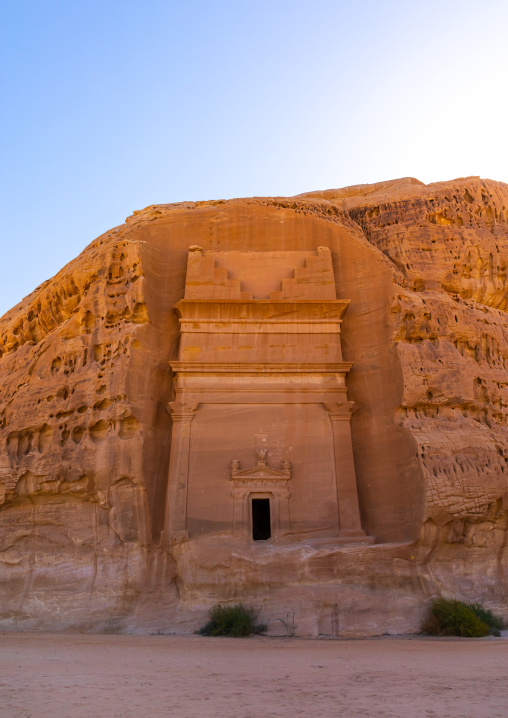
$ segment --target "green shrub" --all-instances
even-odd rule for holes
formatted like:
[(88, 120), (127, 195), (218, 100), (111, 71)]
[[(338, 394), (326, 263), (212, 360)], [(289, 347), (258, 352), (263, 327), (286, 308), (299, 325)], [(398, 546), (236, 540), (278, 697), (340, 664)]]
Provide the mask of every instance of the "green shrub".
[(230, 606), (223, 606), (219, 604), (210, 609), (209, 620), (197, 633), (206, 636), (221, 636), (240, 637), (249, 636), (254, 633), (262, 631), (264, 627), (256, 624), (256, 611), (251, 607), (246, 607), (241, 604), (237, 604)]
[(480, 603), (474, 603), (472, 604), (467, 604), (473, 611), (479, 619), (489, 627), (491, 633), (496, 636), (499, 636), (504, 626), (503, 620), (498, 616), (492, 613), (491, 609), (485, 609)]
[(422, 626), (423, 632), (433, 635), (446, 636), (479, 637), (489, 635), (490, 629), (488, 625), (477, 614), (472, 607), (456, 600), (448, 600), (441, 598), (435, 600), (431, 608), (430, 614)]

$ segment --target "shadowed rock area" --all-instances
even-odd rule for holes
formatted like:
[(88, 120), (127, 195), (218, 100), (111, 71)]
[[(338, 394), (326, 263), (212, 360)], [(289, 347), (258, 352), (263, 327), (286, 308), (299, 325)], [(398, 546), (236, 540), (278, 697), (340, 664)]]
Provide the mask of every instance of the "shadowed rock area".
[[(219, 601), (243, 601), (256, 607), (271, 632), (282, 631), (292, 615), (300, 635), (352, 635), (415, 632), (432, 596), (441, 595), (482, 602), (506, 617), (508, 482), (507, 478), (508, 354), (508, 184), (473, 177), (426, 185), (412, 178), (305, 194), (290, 198), (257, 198), (155, 205), (134, 213), (123, 225), (101, 235), (74, 260), (0, 319), (0, 627), (188, 633), (202, 623), (209, 607)], [(172, 546), (163, 540), (172, 427), (168, 403), (175, 400), (171, 363), (178, 359), (179, 323), (173, 308), (184, 296), (188, 249), (195, 244), (207, 252), (315, 252), (321, 247), (330, 248), (338, 300), (351, 300), (341, 328), (343, 360), (354, 364), (347, 378), (348, 398), (358, 406), (351, 425), (362, 527), (374, 542), (368, 545), (266, 547), (264, 553), (191, 541)]]

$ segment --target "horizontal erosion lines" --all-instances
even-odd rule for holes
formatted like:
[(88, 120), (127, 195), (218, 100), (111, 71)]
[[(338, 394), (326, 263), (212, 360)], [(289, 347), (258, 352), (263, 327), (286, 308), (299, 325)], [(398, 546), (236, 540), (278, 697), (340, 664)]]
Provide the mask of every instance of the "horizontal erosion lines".
[(434, 402), (430, 401), (400, 406), (395, 413), (404, 425), (410, 425), (412, 420), (432, 419), (445, 422), (450, 421), (450, 429), (456, 429), (455, 422), (459, 420), (471, 420), (491, 428), (496, 425), (508, 425), (508, 411), (504, 412), (486, 403), (482, 404), (468, 401), (463, 403), (459, 403), (452, 401)]

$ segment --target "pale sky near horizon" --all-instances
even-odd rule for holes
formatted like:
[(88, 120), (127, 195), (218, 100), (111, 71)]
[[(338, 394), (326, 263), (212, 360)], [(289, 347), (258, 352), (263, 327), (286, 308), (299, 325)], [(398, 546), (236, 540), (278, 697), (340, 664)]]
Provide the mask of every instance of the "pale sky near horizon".
[(202, 1), (144, 0), (4, 0), (0, 3), (1, 161), (1, 247), (0, 316), (77, 255), (98, 235), (121, 223), (133, 211), (149, 204), (218, 198), (284, 195), (413, 175), (425, 183), (472, 175), (508, 182), (507, 118), (508, 34), (508, 0), (347, 1), (342, 0)]

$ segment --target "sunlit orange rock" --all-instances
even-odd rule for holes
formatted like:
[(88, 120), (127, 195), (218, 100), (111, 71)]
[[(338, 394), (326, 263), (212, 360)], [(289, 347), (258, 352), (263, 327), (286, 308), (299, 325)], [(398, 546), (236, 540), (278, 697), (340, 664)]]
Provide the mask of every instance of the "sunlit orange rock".
[[(289, 615), (302, 635), (350, 635), (416, 631), (431, 596), (442, 594), (483, 602), (506, 616), (507, 556), (507, 353), (508, 185), (477, 178), (428, 185), (409, 179), (311, 193), (292, 198), (262, 198), (152, 206), (134, 214), (125, 224), (101, 236), (51, 280), (44, 283), (0, 320), (0, 624), (4, 629), (23, 628), (192, 632), (217, 601), (243, 601), (256, 607), (271, 632), (283, 632)], [(262, 515), (269, 508), (270, 536), (253, 537), (253, 499)], [(189, 418), (189, 444), (177, 433)], [(332, 432), (339, 426), (348, 430), (338, 438)], [(346, 410), (347, 420), (332, 420)]]

